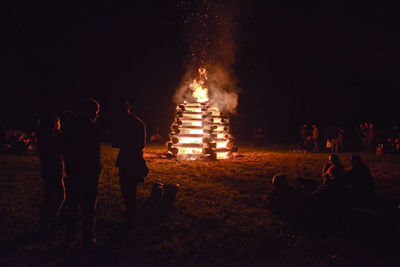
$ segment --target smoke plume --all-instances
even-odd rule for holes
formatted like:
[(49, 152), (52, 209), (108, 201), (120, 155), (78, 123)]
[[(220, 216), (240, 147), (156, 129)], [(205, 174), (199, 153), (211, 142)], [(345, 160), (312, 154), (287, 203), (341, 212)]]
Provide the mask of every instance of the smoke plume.
[(210, 2), (199, 0), (190, 2), (190, 6), (186, 5), (182, 7), (186, 13), (183, 18), (186, 28), (187, 37), (191, 49), (191, 53), (190, 57), (187, 61), (186, 72), (174, 96), (174, 103), (181, 103), (185, 100), (190, 101), (194, 100), (191, 92), (189, 86), (197, 76), (199, 67), (205, 67), (207, 71), (207, 78), (206, 87), (207, 87), (211, 105), (217, 107), (223, 112), (235, 113), (236, 108), (238, 104), (238, 97), (239, 89), (237, 86), (237, 80), (234, 75), (233, 66), (235, 62), (235, 53), (234, 24), (235, 26), (234, 15), (235, 11), (233, 3), (223, 3), (219, 1)]

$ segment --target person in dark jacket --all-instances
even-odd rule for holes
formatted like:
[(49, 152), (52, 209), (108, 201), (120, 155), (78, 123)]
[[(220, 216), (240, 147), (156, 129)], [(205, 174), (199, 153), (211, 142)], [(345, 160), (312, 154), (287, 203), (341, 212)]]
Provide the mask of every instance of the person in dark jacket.
[(369, 125), (367, 138), (368, 142), (368, 148), (370, 152), (375, 152), (376, 146), (376, 141), (377, 141), (376, 137), (376, 133), (375, 129), (374, 124), (370, 123)]
[(128, 226), (133, 223), (136, 215), (136, 202), (137, 184), (144, 181), (144, 177), (148, 175), (148, 169), (145, 161), (143, 158), (143, 150), (146, 144), (146, 131), (144, 122), (133, 113), (129, 102), (126, 101), (117, 106), (117, 120), (115, 140), (113, 146), (120, 148), (116, 163), (119, 168), (119, 179), (121, 191), (125, 206), (125, 222)]
[(314, 124), (312, 126), (312, 136), (314, 148), (313, 149), (314, 152), (318, 152), (319, 150), (318, 141), (319, 143), (319, 131), (318, 127)]
[(339, 130), (337, 126), (335, 125), (330, 129), (331, 143), (332, 147), (331, 148), (331, 152), (333, 153), (338, 152), (339, 148)]
[(369, 169), (362, 161), (360, 155), (352, 155), (351, 158), (352, 169), (345, 174), (349, 182), (350, 192), (350, 196), (354, 201), (359, 202), (363, 202), (371, 198), (375, 189), (373, 177)]
[(268, 209), (275, 214), (282, 217), (287, 218), (291, 218), (295, 217), (300, 198), (298, 194), (293, 187), (288, 184), (287, 180), (286, 175), (282, 174), (278, 174), (273, 177), (272, 182), (274, 189), (267, 195), (265, 199)]
[(300, 145), (301, 149), (305, 149), (306, 147), (307, 141), (307, 137), (308, 133), (307, 130), (307, 126), (305, 123), (300, 129)]
[(66, 203), (67, 207), (66, 214), (66, 241), (69, 246), (73, 245), (76, 239), (76, 232), (78, 208), (82, 217), (83, 226), (82, 230), (83, 234), (83, 241), (85, 246), (90, 246), (94, 245), (95, 241), (93, 233), (95, 203), (98, 189), (98, 179), (101, 168), (100, 157), (100, 141), (98, 129), (95, 124), (100, 108), (98, 102), (90, 98), (85, 98), (80, 101), (76, 108), (76, 113), (71, 112), (65, 116), (62, 126), (63, 138), (63, 152), (65, 163), (66, 178), (64, 179), (66, 188)]
[(43, 200), (40, 217), (40, 228), (42, 232), (47, 232), (53, 223), (57, 213), (60, 209), (64, 200), (64, 187), (63, 180), (64, 166), (61, 148), (61, 142), (60, 121), (58, 117), (54, 116), (42, 116), (39, 121), (38, 144), (38, 153), (40, 161), (40, 170), (41, 178), (44, 183)]

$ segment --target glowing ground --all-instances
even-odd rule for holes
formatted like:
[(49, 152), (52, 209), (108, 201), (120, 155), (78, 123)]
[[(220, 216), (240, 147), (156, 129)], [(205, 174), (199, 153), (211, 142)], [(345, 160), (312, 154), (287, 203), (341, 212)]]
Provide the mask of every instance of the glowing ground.
[[(360, 265), (396, 265), (399, 259), (397, 248), (399, 233), (399, 218), (388, 218), (372, 215), (354, 222), (348, 222), (348, 231), (338, 233), (329, 229), (323, 233), (304, 232), (278, 218), (266, 210), (263, 203), (263, 195), (271, 190), (271, 177), (280, 171), (288, 174), (292, 183), (297, 176), (320, 181), (321, 168), (328, 154), (305, 154), (293, 153), (289, 147), (273, 147), (259, 148), (239, 146), (239, 156), (231, 160), (211, 161), (180, 161), (163, 158), (164, 146), (149, 146), (144, 154), (151, 172), (145, 182), (138, 187), (139, 218), (136, 225), (128, 232), (121, 232), (121, 215), (123, 208), (114, 161), (118, 150), (103, 144), (102, 149), (103, 170), (100, 179), (97, 207), (97, 224), (96, 228), (97, 248), (91, 251), (70, 250), (66, 251), (60, 247), (63, 236), (62, 228), (57, 230), (46, 240), (36, 241), (35, 231), (38, 227), (38, 217), (41, 200), (41, 181), (39, 177), (39, 162), (37, 157), (10, 155), (0, 155), (0, 219), (1, 266), (30, 265), (52, 266), (57, 265), (129, 265), (133, 264), (158, 265), (180, 264), (189, 265), (304, 265), (355, 264)], [(377, 194), (399, 200), (400, 192), (400, 158), (378, 158), (373, 155), (361, 154), (372, 170), (376, 182)], [(180, 184), (176, 204), (171, 208), (149, 207), (147, 201), (155, 181)], [(345, 166), (349, 168), (348, 154), (339, 154)]]

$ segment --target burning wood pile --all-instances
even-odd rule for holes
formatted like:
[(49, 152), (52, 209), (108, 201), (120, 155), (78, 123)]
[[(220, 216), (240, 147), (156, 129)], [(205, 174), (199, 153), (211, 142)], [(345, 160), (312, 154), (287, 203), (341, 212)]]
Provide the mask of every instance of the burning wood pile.
[(205, 68), (199, 68), (199, 78), (194, 80), (189, 87), (195, 100), (190, 102), (187, 101), (177, 106), (175, 119), (171, 127), (170, 140), (167, 144), (168, 152), (168, 156), (184, 160), (192, 160), (204, 158), (221, 159), (233, 158), (233, 152), (237, 152), (237, 147), (235, 147), (233, 142), (234, 138), (230, 133), (229, 124), (229, 119), (227, 114), (222, 114), (217, 107), (211, 105), (208, 96), (208, 91), (204, 84), (207, 79)]

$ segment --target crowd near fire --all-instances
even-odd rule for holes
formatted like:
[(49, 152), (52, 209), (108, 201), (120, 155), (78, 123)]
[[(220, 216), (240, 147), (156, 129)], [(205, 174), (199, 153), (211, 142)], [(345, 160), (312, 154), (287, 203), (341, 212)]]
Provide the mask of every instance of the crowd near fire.
[(169, 157), (175, 157), (179, 159), (185, 159), (189, 160), (205, 158), (222, 159), (232, 158), (237, 149), (234, 145), (234, 137), (230, 134), (229, 123), (229, 119), (227, 114), (223, 114), (216, 106), (211, 105), (206, 85), (207, 79), (207, 72), (205, 68), (200, 67), (198, 70), (198, 75), (189, 86), (188, 90), (191, 91), (194, 101), (186, 100), (181, 104), (176, 107), (176, 115), (174, 121), (171, 126), (170, 140), (167, 144), (168, 154)]

